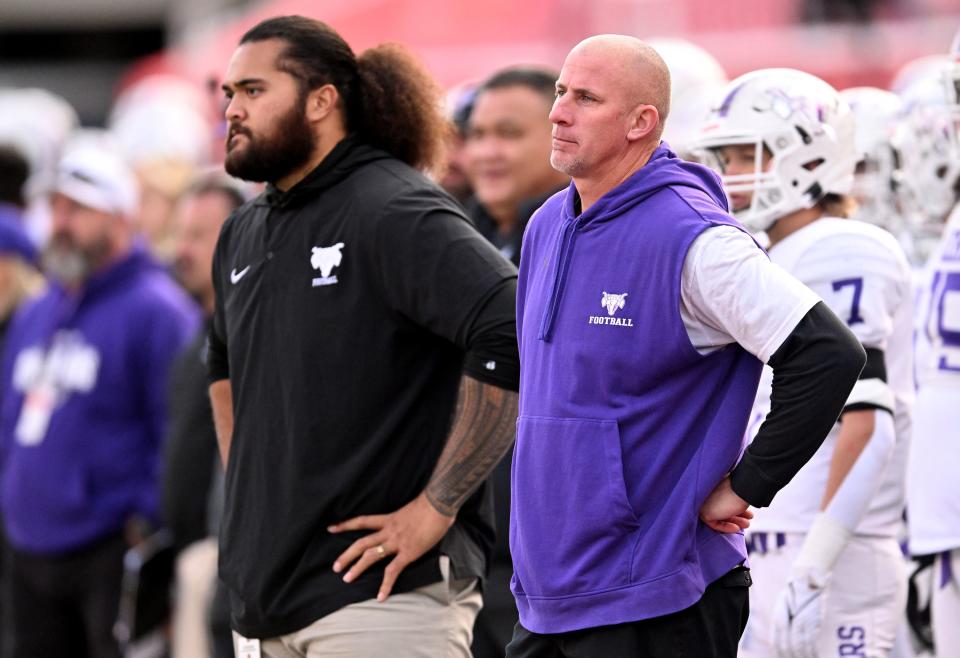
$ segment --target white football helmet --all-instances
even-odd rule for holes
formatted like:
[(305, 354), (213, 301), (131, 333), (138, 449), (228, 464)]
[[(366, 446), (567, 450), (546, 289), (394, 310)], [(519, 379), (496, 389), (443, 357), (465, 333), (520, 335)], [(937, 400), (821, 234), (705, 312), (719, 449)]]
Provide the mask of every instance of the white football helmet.
[(943, 70), (943, 79), (946, 95), (948, 122), (952, 128), (949, 133), (951, 147), (955, 161), (960, 161), (960, 31), (959, 29), (952, 43), (948, 61)]
[(674, 151), (684, 157), (689, 156), (689, 146), (697, 137), (713, 98), (728, 82), (727, 75), (717, 60), (708, 52), (696, 44), (682, 39), (657, 37), (646, 40), (647, 44), (654, 48), (666, 63), (671, 77), (671, 90), (670, 111), (665, 123), (662, 137)]
[[(720, 173), (727, 193), (752, 193), (751, 205), (733, 214), (751, 231), (765, 231), (782, 217), (800, 209), (811, 208), (828, 194), (846, 194), (851, 191), (856, 160), (853, 116), (847, 104), (833, 87), (815, 76), (797, 70), (780, 68), (753, 71), (730, 82), (715, 102), (702, 128), (696, 147), (704, 161)], [(725, 175), (717, 148), (742, 144), (755, 145), (754, 172), (747, 174)], [(771, 155), (768, 164), (764, 167), (764, 149)]]
[(903, 114), (893, 135), (893, 144), (900, 157), (900, 168), (897, 175), (901, 204), (909, 219), (916, 223), (940, 225), (955, 204), (960, 183), (960, 161), (953, 147), (955, 130), (952, 123), (943, 86), (943, 65), (916, 79), (902, 92)]
[(213, 160), (214, 128), (209, 103), (199, 87), (185, 80), (167, 74), (158, 74), (143, 78), (124, 91), (113, 106), (107, 125), (115, 135), (128, 160), (136, 166), (157, 161), (174, 161), (197, 167), (205, 166)]
[(857, 87), (843, 90), (840, 94), (850, 107), (855, 119), (855, 144), (858, 162), (852, 192), (857, 199), (859, 208), (857, 218), (880, 226), (889, 230), (898, 229), (900, 224), (897, 208), (896, 180), (899, 157), (892, 145), (893, 134), (901, 115), (903, 105), (901, 99), (894, 93), (874, 87)]
[(948, 56), (941, 54), (934, 54), (919, 57), (909, 61), (902, 65), (894, 75), (889, 87), (892, 92), (902, 96), (906, 90), (914, 85), (917, 81), (934, 76), (939, 76), (948, 60)]
[(26, 185), (25, 193), (28, 198), (39, 197), (47, 193), (54, 180), (64, 144), (73, 130), (79, 126), (79, 118), (73, 107), (63, 98), (47, 90), (38, 88), (19, 88), (15, 89), (0, 89), (0, 143), (7, 143), (17, 148), (28, 159), (31, 173)]
[(36, 244), (45, 244), (49, 232), (51, 217), (47, 195), (56, 178), (57, 167), (65, 144), (71, 134), (80, 124), (79, 118), (74, 108), (62, 97), (44, 89), (38, 88), (0, 88), (0, 143), (11, 145), (25, 156), (30, 166), (30, 174), (23, 190), (27, 203), (24, 220), (24, 224), (30, 236)]

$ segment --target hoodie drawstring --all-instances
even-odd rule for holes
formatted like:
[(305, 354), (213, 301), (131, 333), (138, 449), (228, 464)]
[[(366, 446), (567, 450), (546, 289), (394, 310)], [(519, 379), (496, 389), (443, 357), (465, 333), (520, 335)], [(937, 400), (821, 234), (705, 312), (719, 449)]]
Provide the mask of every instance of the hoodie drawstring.
[(575, 239), (580, 222), (580, 217), (571, 217), (564, 224), (560, 235), (557, 241), (556, 259), (557, 265), (550, 300), (546, 308), (539, 327), (538, 339), (549, 342), (553, 326), (557, 313), (570, 261)]

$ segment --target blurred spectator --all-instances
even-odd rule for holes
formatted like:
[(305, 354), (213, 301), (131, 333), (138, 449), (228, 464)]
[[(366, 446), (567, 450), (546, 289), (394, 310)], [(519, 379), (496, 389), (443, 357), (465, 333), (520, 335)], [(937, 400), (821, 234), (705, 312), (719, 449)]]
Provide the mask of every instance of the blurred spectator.
[(481, 233), (515, 264), (519, 265), (521, 240), (528, 218), (552, 194), (568, 184), (569, 178), (551, 167), (549, 160), (552, 146), (551, 124), (547, 118), (555, 96), (556, 71), (530, 67), (517, 67), (499, 71), (481, 85), (476, 95), (468, 123), (466, 142), (466, 161), (468, 175), (475, 194), (466, 204), (468, 213)]
[(463, 205), (473, 192), (466, 171), (465, 154), (465, 136), (477, 89), (477, 85), (473, 82), (466, 82), (451, 89), (447, 95), (447, 107), (451, 122), (451, 131), (447, 141), (447, 165), (444, 174), (439, 182), (441, 186), (459, 202)]
[[(467, 125), (466, 154), (467, 171), (474, 188), (474, 195), (466, 204), (468, 213), (480, 232), (508, 258), (519, 266), (521, 238), (528, 219), (547, 197), (566, 185), (570, 179), (551, 167), (549, 159), (552, 146), (551, 125), (548, 116), (554, 97), (557, 72), (538, 68), (511, 68), (493, 74), (477, 91)], [(509, 589), (512, 566), (508, 542), (512, 447), (490, 476), (494, 493), (497, 536), (488, 580), (484, 592), (484, 606), (475, 623), (473, 649), (475, 657), (502, 656), (518, 617), (515, 601)]]
[(188, 163), (174, 160), (151, 160), (135, 164), (135, 171), (141, 187), (141, 201), (136, 217), (138, 229), (145, 239), (153, 256), (164, 264), (170, 264), (174, 260), (176, 248), (173, 221), (174, 210), (182, 194), (186, 191), (195, 172), (194, 168)]
[[(210, 493), (212, 473), (220, 468), (207, 390), (205, 359), (205, 338), (207, 331), (197, 332), (187, 347), (178, 355), (171, 370), (170, 401), (170, 424), (165, 450), (165, 468), (163, 501), (164, 521), (173, 532), (175, 544), (180, 548), (210, 535), (206, 501)], [(177, 235), (175, 269), (179, 281), (201, 306), (207, 323), (213, 311), (214, 295), (211, 277), (213, 251), (223, 222), (244, 201), (241, 188), (224, 178), (205, 178), (191, 188), (178, 205), (174, 221)]]
[(222, 504), (223, 478), (207, 389), (206, 368), (206, 337), (214, 306), (214, 292), (211, 274), (214, 249), (223, 222), (245, 200), (241, 188), (230, 179), (223, 175), (203, 177), (192, 186), (179, 203), (174, 216), (174, 227), (177, 236), (175, 270), (182, 285), (201, 305), (206, 320), (205, 326), (173, 362), (170, 379), (170, 424), (165, 447), (163, 490), (164, 523), (173, 531), (175, 546), (182, 551), (178, 560), (173, 635), (173, 658), (199, 658), (223, 654), (213, 650), (211, 639), (223, 645), (227, 655), (232, 655), (232, 641), (229, 626), (229, 610), (222, 606), (211, 610), (217, 579), (217, 534)]
[(69, 151), (60, 164), (52, 198), (52, 237), (43, 261), (52, 279), (48, 292), (20, 307), (8, 331), (0, 379), (3, 394), (0, 412), (0, 478), (5, 531), (11, 547), (14, 654), (19, 658), (63, 656), (117, 657), (121, 653), (111, 631), (118, 612), (123, 553), (139, 541), (158, 517), (158, 473), (165, 420), (167, 372), (173, 357), (197, 328), (197, 311), (190, 301), (153, 262), (136, 240), (129, 220), (138, 205), (135, 178), (118, 156), (92, 142)]

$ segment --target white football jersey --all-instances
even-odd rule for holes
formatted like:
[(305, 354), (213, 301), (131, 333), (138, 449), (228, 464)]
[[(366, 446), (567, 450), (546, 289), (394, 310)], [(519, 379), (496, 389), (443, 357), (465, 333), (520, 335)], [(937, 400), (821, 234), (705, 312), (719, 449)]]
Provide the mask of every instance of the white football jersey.
[[(904, 503), (904, 476), (910, 433), (911, 410), (913, 403), (912, 316), (913, 305), (910, 266), (897, 240), (881, 228), (854, 219), (822, 218), (787, 236), (769, 250), (770, 258), (811, 288), (851, 330), (866, 348), (875, 348), (884, 352), (888, 384), (879, 391), (862, 381), (854, 389), (847, 403), (871, 402), (894, 408), (896, 449), (868, 509), (857, 528), (858, 535), (895, 536), (901, 520)], [(820, 508), (827, 481), (831, 459), (840, 428), (837, 422), (816, 454), (777, 495), (770, 507), (758, 510), (750, 528), (758, 531), (777, 532), (806, 532)], [(773, 371), (765, 366), (748, 431), (752, 439), (769, 411)]]
[(960, 459), (960, 204), (948, 218), (941, 241), (929, 260), (917, 305), (916, 346), (916, 372), (918, 388), (914, 419), (914, 444), (911, 449), (907, 482), (909, 539), (910, 551), (917, 556), (960, 547), (960, 483), (958, 479)]

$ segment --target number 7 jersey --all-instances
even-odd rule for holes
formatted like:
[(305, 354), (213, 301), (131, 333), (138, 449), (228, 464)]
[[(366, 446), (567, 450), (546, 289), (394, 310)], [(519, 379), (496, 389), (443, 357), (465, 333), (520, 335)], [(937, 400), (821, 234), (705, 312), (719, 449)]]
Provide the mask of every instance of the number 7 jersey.
[[(905, 495), (904, 478), (909, 443), (913, 386), (912, 338), (913, 297), (910, 266), (897, 240), (882, 228), (856, 220), (824, 217), (792, 233), (769, 249), (771, 259), (813, 290), (850, 329), (875, 359), (881, 353), (886, 372), (886, 383), (866, 371), (848, 398), (847, 408), (874, 408), (879, 413), (894, 412), (895, 448), (869, 507), (857, 527), (857, 534), (875, 536), (895, 536), (901, 523)], [(769, 508), (758, 510), (752, 529), (765, 532), (806, 532), (820, 507), (840, 426), (838, 421), (816, 454), (779, 493)], [(771, 406), (769, 400), (772, 371), (765, 366), (749, 430), (751, 439)]]
[(931, 554), (960, 547), (960, 485), (957, 480), (960, 461), (960, 204), (948, 218), (941, 241), (931, 257), (925, 269), (917, 306), (916, 351), (917, 399), (915, 413), (915, 442), (911, 449), (907, 485), (910, 552), (916, 555)]

